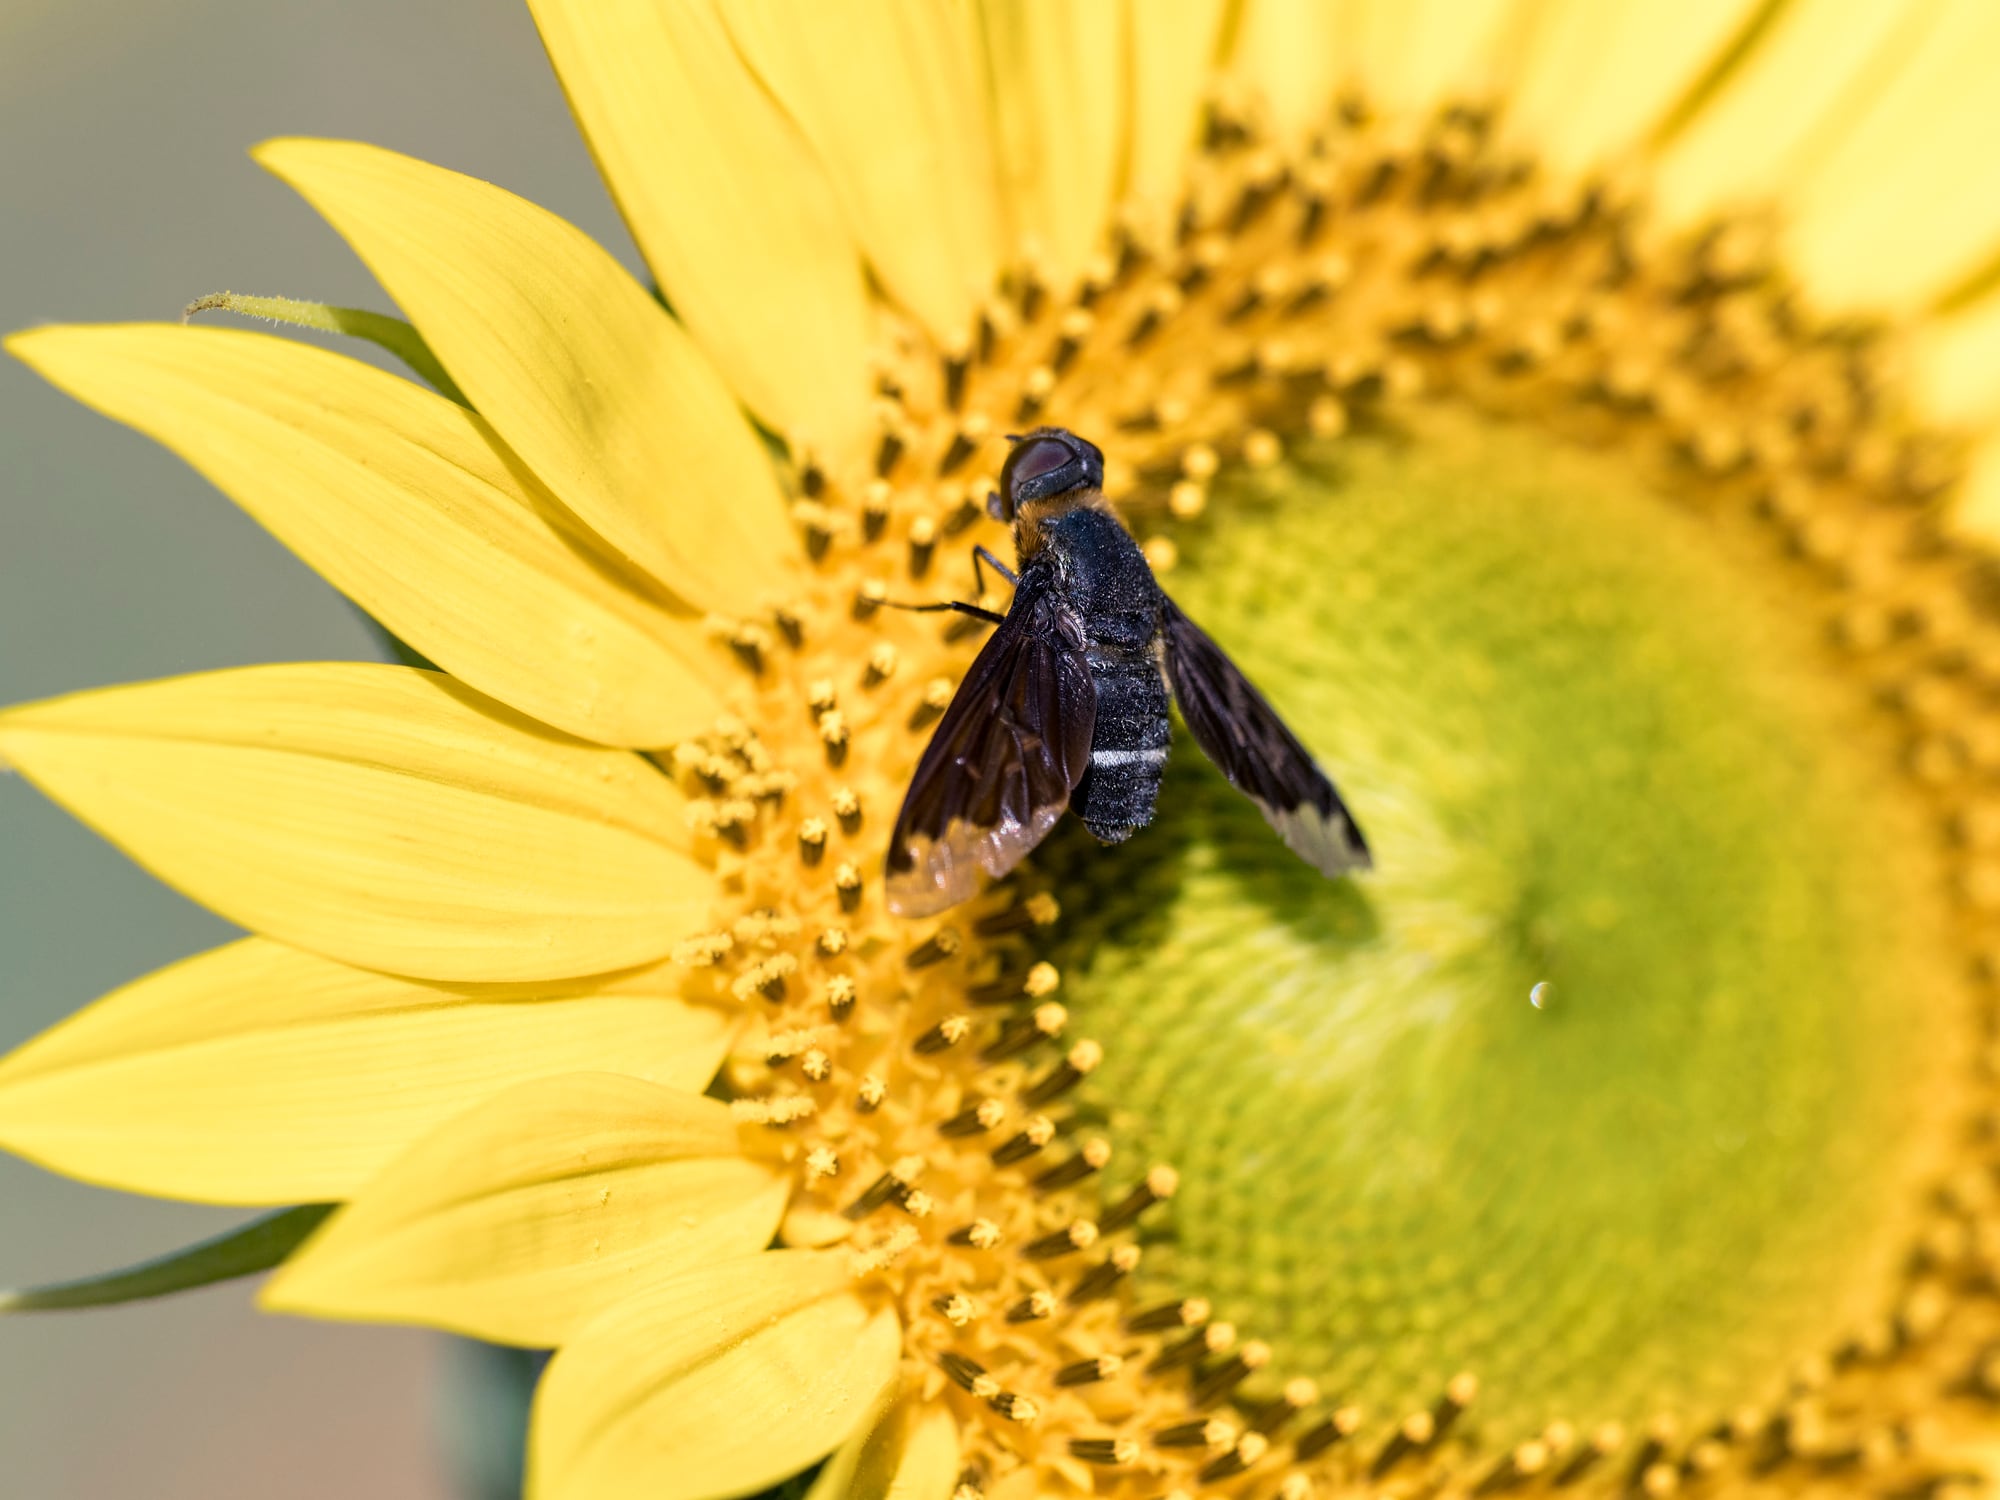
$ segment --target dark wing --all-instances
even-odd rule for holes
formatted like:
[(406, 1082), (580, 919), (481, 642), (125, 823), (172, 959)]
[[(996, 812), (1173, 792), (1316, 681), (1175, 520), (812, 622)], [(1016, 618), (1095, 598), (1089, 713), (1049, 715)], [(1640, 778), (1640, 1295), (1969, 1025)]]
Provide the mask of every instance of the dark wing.
[(1165, 600), (1163, 620), (1166, 674), (1183, 716), (1197, 743), (1233, 785), (1250, 796), (1291, 849), (1328, 877), (1370, 867), (1371, 858), (1362, 835), (1334, 787), (1306, 749), (1228, 656), (1170, 600)]
[(1009, 612), (984, 645), (955, 694), (913, 776), (889, 844), (886, 891), (890, 910), (905, 916), (930, 915), (974, 895), (980, 869), (995, 878), (1006, 873), (1043, 839), (1068, 806), (1070, 794), (1087, 770), (1096, 710), (1096, 696), (1078, 631), (1040, 581), (1024, 575)]

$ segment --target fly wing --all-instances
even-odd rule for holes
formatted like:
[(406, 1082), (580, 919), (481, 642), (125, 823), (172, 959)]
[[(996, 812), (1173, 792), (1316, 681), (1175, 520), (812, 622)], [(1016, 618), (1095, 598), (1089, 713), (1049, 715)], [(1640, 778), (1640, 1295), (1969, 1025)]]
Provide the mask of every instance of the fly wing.
[(904, 916), (932, 915), (975, 894), (981, 869), (994, 878), (1005, 874), (1043, 839), (1068, 806), (1070, 794), (1088, 769), (1097, 700), (1079, 634), (1055, 600), (1024, 575), (1012, 607), (970, 667), (918, 765), (890, 840), (885, 888), (890, 909)]
[(1166, 674), (1184, 718), (1197, 743), (1233, 785), (1250, 796), (1291, 849), (1329, 878), (1370, 866), (1371, 858), (1363, 836), (1328, 777), (1254, 686), (1206, 633), (1167, 599), (1163, 616)]

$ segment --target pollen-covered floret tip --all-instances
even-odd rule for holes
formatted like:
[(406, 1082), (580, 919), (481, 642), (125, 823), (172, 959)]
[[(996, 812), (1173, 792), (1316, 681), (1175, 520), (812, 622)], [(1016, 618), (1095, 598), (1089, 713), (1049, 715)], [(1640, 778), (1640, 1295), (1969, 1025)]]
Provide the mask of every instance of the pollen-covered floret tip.
[(1269, 1440), (1257, 1433), (1251, 1432), (1243, 1435), (1232, 1449), (1214, 1458), (1198, 1472), (1197, 1479), (1204, 1484), (1218, 1483), (1242, 1473), (1263, 1458), (1269, 1449)]
[(1002, 1235), (999, 1226), (990, 1219), (980, 1218), (973, 1221), (951, 1232), (947, 1239), (953, 1244), (979, 1250), (990, 1250), (996, 1248), (1001, 1242)]
[(850, 1271), (857, 1278), (878, 1273), (891, 1267), (922, 1242), (922, 1234), (913, 1226), (904, 1224), (897, 1226), (878, 1244), (870, 1248), (851, 1252)]
[(1043, 1002), (1026, 1018), (1015, 1017), (1004, 1023), (999, 1034), (979, 1055), (984, 1062), (995, 1063), (1012, 1058), (1059, 1034), (1067, 1022), (1067, 1010), (1057, 1002)]
[(797, 971), (798, 959), (790, 953), (778, 953), (761, 960), (747, 968), (731, 985), (732, 994), (739, 1000), (747, 1001), (754, 995), (760, 995), (770, 1001), (776, 1002), (785, 996), (789, 979)]
[(688, 967), (704, 967), (716, 964), (731, 951), (734, 945), (733, 937), (727, 932), (711, 932), (697, 935), (677, 942), (671, 951), (671, 958), (674, 963)]
[(1039, 1289), (1020, 1299), (1007, 1310), (1006, 1319), (1009, 1323), (1020, 1323), (1044, 1320), (1054, 1315), (1059, 1304), (1053, 1294), (1044, 1289)]
[(764, 1050), (767, 1064), (775, 1068), (798, 1056), (816, 1043), (819, 1034), (812, 1028), (788, 1028), (771, 1033), (765, 1044)]
[(837, 766), (844, 760), (851, 738), (851, 732), (841, 711), (837, 709), (830, 709), (818, 717), (818, 732), (829, 763)]
[(911, 968), (922, 968), (945, 960), (955, 955), (962, 945), (962, 938), (955, 927), (946, 926), (938, 929), (908, 953), (905, 960), (907, 966)]
[(1024, 1425), (1031, 1425), (1039, 1420), (1041, 1413), (1039, 1405), (1029, 1397), (1015, 1393), (1004, 1392), (989, 1402), (990, 1406), (1001, 1415), (1011, 1421)]
[(1185, 477), (1198, 483), (1204, 483), (1213, 478), (1218, 471), (1220, 464), (1219, 456), (1211, 445), (1204, 442), (1187, 445), (1180, 457), (1180, 466)]
[(1206, 1299), (1195, 1297), (1135, 1311), (1126, 1317), (1125, 1326), (1130, 1332), (1154, 1332), (1196, 1327), (1206, 1323), (1211, 1309)]
[(742, 1099), (731, 1101), (731, 1112), (739, 1122), (768, 1126), (785, 1126), (811, 1116), (817, 1112), (816, 1100), (804, 1095), (783, 1095), (766, 1098)]
[(1123, 1367), (1123, 1361), (1118, 1355), (1101, 1355), (1074, 1361), (1059, 1368), (1054, 1374), (1054, 1383), (1060, 1387), (1079, 1387), (1104, 1381), (1115, 1377)]
[(1181, 1422), (1153, 1433), (1150, 1438), (1153, 1446), (1165, 1449), (1199, 1447), (1213, 1450), (1232, 1448), (1239, 1438), (1238, 1428), (1225, 1419), (1212, 1417)]
[(879, 642), (870, 649), (864, 670), (864, 686), (876, 686), (894, 675), (900, 662), (900, 654), (895, 646), (888, 642)]
[(1140, 1445), (1132, 1439), (1099, 1439), (1072, 1438), (1069, 1443), (1070, 1454), (1081, 1462), (1094, 1465), (1116, 1467), (1128, 1467), (1137, 1463), (1141, 1455)]
[(920, 1035), (912, 1045), (917, 1053), (926, 1055), (944, 1051), (963, 1041), (970, 1032), (972, 1025), (970, 1017), (960, 1014), (948, 1016)]

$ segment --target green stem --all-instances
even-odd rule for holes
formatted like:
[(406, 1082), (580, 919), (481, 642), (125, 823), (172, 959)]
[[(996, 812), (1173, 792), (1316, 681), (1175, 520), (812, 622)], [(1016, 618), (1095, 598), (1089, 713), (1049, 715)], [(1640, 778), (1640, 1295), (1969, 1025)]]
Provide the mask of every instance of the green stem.
[(313, 1231), (338, 1205), (314, 1204), (285, 1209), (259, 1218), (224, 1234), (140, 1264), (100, 1276), (0, 1293), (0, 1314), (104, 1306), (153, 1298), (254, 1274), (275, 1267)]

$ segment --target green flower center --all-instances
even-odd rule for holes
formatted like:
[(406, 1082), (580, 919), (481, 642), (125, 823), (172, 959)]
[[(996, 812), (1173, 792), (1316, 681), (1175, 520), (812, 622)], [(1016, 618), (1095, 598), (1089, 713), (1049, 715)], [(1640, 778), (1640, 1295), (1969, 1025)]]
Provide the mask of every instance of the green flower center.
[(1478, 1373), (1486, 1431), (1516, 1437), (1552, 1420), (1627, 1420), (1770, 1400), (1787, 1372), (1882, 1310), (1937, 1151), (1952, 979), (1937, 839), (1858, 683), (1825, 638), (1825, 601), (1745, 519), (1705, 514), (1644, 487), (1612, 456), (1560, 449), (1535, 431), (1428, 413), (1412, 432), (1349, 441), (1325, 464), (1224, 488), (1212, 527), (1167, 582), (1316, 749), (1350, 798), (1378, 855), (1372, 876), (1329, 885), (1296, 860), (1183, 740), (1154, 826), (1117, 851), (1071, 836), (1048, 858), (1074, 919), (1061, 959), (1079, 1025), (1108, 1049), (1092, 1093), (1125, 1160), (1164, 1158), (1183, 1172), (1170, 1233), (1145, 1262), (1156, 1292), (1208, 1294), (1219, 1315), (1275, 1345), (1274, 1373), (1316, 1377), (1331, 1395), (1389, 1417), (1430, 1400), (1455, 1371)]

